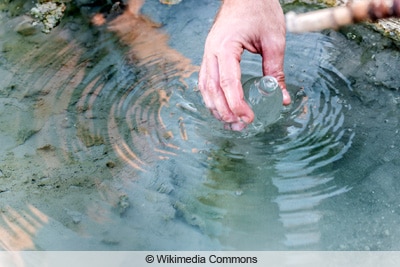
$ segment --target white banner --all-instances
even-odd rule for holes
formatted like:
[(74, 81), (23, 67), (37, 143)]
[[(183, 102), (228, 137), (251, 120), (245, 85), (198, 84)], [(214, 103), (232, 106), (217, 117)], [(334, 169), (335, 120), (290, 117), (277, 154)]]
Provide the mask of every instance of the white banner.
[(276, 252), (222, 251), (199, 251), (195, 252), (183, 251), (170, 251), (112, 252), (108, 251), (102, 252), (96, 252), (90, 251), (86, 252), (44, 251), (37, 252), (31, 251), (27, 251), (21, 252), (18, 251), (14, 252), (0, 252), (0, 266), (5, 267), (120, 267), (186, 266), (207, 266), (211, 267), (224, 266), (244, 266), (281, 267), (291, 266), (302, 267), (374, 267), (378, 266), (391, 267), (396, 267), (400, 266), (400, 252), (334, 252), (306, 251), (286, 252), (280, 251)]

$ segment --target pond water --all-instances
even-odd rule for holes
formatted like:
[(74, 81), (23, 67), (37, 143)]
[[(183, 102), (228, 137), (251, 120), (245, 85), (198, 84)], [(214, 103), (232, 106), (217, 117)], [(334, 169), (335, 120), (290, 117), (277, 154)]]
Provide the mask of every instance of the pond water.
[[(156, 1), (147, 1), (141, 11), (163, 27), (158, 28), (148, 20), (121, 20), (110, 28), (90, 25), (79, 11), (72, 12), (49, 34), (20, 35), (14, 30), (23, 17), (1, 12), (0, 47), (0, 152), (0, 250), (395, 250), (399, 249), (400, 198), (397, 193), (400, 188), (399, 111), (400, 104), (399, 51), (391, 41), (363, 26), (347, 28), (340, 33), (331, 31), (287, 36), (285, 71), (293, 103), (285, 109), (279, 121), (257, 134), (248, 136), (224, 130), (205, 108), (197, 89), (197, 72), (201, 59), (204, 41), (219, 6), (217, 1), (186, 0), (175, 6), (165, 6)], [(261, 76), (261, 62), (259, 56), (244, 53), (242, 64), (243, 77)]]

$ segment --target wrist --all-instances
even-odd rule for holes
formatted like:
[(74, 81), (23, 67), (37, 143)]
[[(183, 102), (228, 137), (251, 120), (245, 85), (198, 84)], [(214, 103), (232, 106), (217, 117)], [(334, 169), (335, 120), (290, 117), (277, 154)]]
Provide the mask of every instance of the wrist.
[(254, 10), (258, 12), (263, 12), (263, 11), (268, 13), (268, 11), (278, 8), (281, 10), (281, 6), (279, 0), (222, 0), (222, 8), (230, 9), (231, 10), (235, 10), (239, 12)]

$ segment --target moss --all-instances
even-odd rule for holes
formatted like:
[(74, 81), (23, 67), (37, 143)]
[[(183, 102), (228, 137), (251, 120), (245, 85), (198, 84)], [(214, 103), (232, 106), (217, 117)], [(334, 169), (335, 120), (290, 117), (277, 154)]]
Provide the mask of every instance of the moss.
[(290, 11), (293, 11), (297, 13), (303, 13), (319, 9), (326, 7), (326, 5), (321, 4), (323, 3), (318, 3), (314, 1), (311, 1), (314, 3), (309, 3), (308, 1), (300, 0), (295, 0), (293, 1), (281, 1), (282, 5), (282, 10), (283, 8), (284, 13), (286, 13)]

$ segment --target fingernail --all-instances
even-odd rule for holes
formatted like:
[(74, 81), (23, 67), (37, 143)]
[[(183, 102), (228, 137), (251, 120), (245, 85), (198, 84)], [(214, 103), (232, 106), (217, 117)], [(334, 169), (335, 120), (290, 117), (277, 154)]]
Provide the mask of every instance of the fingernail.
[(285, 105), (289, 105), (291, 102), (291, 98), (289, 93), (285, 88), (283, 91), (282, 89), (283, 97), (283, 104)]
[(231, 124), (229, 123), (224, 123), (224, 129), (227, 130), (232, 130)]
[(238, 123), (233, 123), (230, 125), (232, 130), (235, 131), (240, 131), (244, 129), (245, 127), (246, 129), (247, 124), (242, 122), (236, 122)]
[(245, 123), (248, 124), (250, 124), (252, 121), (252, 119), (246, 116), (242, 116), (241, 118), (240, 116), (240, 120)]

